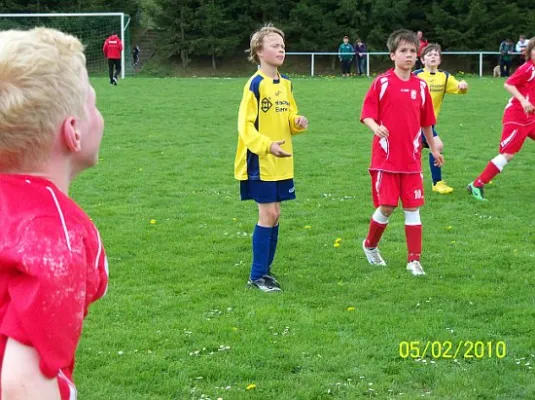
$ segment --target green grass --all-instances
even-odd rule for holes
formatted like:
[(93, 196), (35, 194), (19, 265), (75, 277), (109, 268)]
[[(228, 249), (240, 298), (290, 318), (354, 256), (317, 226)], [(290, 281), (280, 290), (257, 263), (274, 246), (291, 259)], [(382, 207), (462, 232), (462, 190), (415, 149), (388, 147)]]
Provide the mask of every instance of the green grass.
[[(470, 79), (470, 94), (446, 98), (438, 128), (445, 145), (445, 178), (456, 190), (451, 196), (435, 195), (426, 184), (426, 204), (421, 213), (424, 226), (424, 251), (422, 263), (428, 275), (417, 279), (405, 271), (406, 253), (402, 212), (396, 210), (381, 245), (388, 268), (370, 267), (359, 249), (373, 211), (368, 171), (371, 135), (357, 120), (369, 79), (295, 79), (294, 88), (300, 111), (310, 119), (310, 131), (294, 139), (297, 200), (283, 204), (279, 246), (274, 266), (285, 291), (281, 294), (266, 294), (245, 289), (251, 258), (251, 235), (257, 216), (255, 203), (239, 201), (238, 183), (233, 179), (237, 111), (245, 79), (137, 79), (123, 80), (118, 87), (110, 87), (105, 78), (93, 80), (106, 124), (99, 166), (79, 177), (70, 194), (96, 222), (105, 243), (111, 271), (109, 294), (91, 308), (78, 353), (76, 377), (81, 399), (354, 399), (358, 398), (503, 399), (535, 399), (535, 371), (527, 363), (535, 364), (534, 226), (533, 145), (529, 140), (523, 150), (487, 190), (488, 203), (478, 203), (467, 195), (465, 187), (497, 152), (501, 129), (501, 116), (507, 97), (500, 80)], [(508, 353), (504, 359), (434, 359), (429, 354), (424, 362), (399, 357), (400, 341), (505, 341)], [(343, 238), (339, 249), (333, 246), (335, 238)], [(429, 176), (425, 153), (424, 173)]]

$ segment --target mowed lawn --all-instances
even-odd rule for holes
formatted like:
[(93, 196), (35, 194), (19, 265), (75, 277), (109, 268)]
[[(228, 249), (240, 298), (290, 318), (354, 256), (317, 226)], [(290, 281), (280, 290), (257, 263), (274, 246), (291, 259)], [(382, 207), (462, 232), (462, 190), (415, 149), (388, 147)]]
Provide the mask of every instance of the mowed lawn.
[[(310, 119), (310, 132), (294, 138), (297, 200), (283, 204), (278, 250), (273, 268), (283, 285), (284, 293), (266, 294), (245, 288), (251, 261), (251, 235), (258, 215), (254, 202), (239, 202), (239, 184), (232, 178), (237, 135), (237, 111), (246, 79), (127, 79), (112, 88), (104, 78), (93, 80), (106, 125), (98, 167), (81, 175), (70, 191), (100, 229), (110, 263), (110, 285), (108, 295), (90, 309), (78, 353), (76, 375), (81, 399), (99, 400), (180, 399), (355, 399), (359, 398), (502, 399), (535, 399), (535, 227), (534, 144), (529, 140), (522, 151), (487, 190), (488, 203), (479, 203), (468, 196), (465, 187), (496, 154), (501, 131), (501, 116), (508, 97), (500, 80), (470, 78), (468, 96), (447, 96), (437, 128), (445, 144), (444, 178), (456, 191), (447, 197), (431, 192), (426, 152), (424, 158), (426, 204), (421, 211), (424, 229), (423, 277), (414, 277), (407, 272), (403, 212), (397, 209), (380, 245), (389, 267), (371, 267), (360, 250), (372, 211), (368, 167), (372, 134), (357, 120), (370, 79), (294, 79), (294, 92), (300, 111)], [(400, 357), (400, 342), (413, 342), (413, 357)], [(471, 349), (469, 342), (484, 342), (484, 351)], [(423, 360), (416, 357), (423, 354), (427, 341), (430, 345)], [(495, 354), (505, 346), (507, 354)]]

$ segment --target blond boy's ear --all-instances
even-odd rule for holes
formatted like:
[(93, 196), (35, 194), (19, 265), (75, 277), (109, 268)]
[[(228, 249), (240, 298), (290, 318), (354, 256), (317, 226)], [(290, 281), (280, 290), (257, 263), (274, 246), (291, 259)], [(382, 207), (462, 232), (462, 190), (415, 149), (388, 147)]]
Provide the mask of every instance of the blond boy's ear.
[(66, 147), (70, 152), (79, 152), (81, 149), (81, 138), (79, 133), (76, 128), (77, 123), (75, 117), (69, 116), (71, 117), (66, 118), (61, 127), (61, 139)]

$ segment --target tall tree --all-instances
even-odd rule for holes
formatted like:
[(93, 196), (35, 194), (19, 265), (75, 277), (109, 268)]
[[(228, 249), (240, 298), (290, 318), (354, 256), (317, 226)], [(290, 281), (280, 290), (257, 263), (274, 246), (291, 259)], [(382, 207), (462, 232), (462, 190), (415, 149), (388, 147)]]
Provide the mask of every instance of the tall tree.
[(155, 0), (153, 4), (149, 6), (149, 10), (158, 27), (163, 31), (161, 48), (166, 52), (169, 58), (179, 55), (181, 59), (183, 68), (191, 62), (192, 41), (196, 38), (194, 28), (198, 25), (195, 20), (196, 15), (195, 10), (197, 2), (193, 0)]
[(200, 4), (196, 11), (196, 32), (199, 36), (192, 41), (192, 50), (195, 55), (209, 55), (212, 60), (212, 68), (217, 69), (216, 61), (217, 57), (234, 53), (240, 41), (240, 36), (235, 28), (236, 26), (231, 16), (229, 9), (214, 0), (199, 0)]

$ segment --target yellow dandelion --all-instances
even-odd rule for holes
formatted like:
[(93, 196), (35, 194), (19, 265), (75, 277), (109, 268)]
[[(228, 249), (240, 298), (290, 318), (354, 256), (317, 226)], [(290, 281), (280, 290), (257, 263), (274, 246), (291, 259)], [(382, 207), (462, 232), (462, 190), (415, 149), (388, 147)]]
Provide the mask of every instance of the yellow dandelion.
[(150, 224), (156, 224), (156, 220), (155, 219), (151, 219), (150, 222)]
[(351, 306), (347, 308), (347, 311), (350, 312), (357, 310), (356, 309), (355, 307)]
[(337, 238), (335, 241), (335, 243), (340, 243), (342, 240), (342, 238)]
[(311, 226), (310, 225), (306, 225), (305, 227), (304, 225), (304, 229), (311, 229)]
[(246, 388), (246, 390), (252, 390), (256, 388), (256, 384), (252, 383), (253, 384), (249, 384)]
[(340, 243), (334, 243), (334, 247), (337, 248), (341, 247), (340, 246)]

